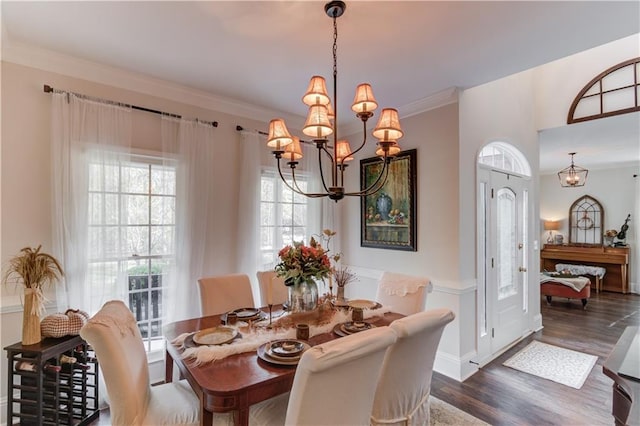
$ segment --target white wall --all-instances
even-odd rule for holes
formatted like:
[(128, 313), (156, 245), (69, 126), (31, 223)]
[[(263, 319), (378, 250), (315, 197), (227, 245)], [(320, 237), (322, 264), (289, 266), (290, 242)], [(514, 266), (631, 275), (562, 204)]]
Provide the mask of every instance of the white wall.
[[(614, 229), (619, 231), (629, 213), (632, 218), (628, 226), (640, 226), (635, 216), (635, 204), (640, 196), (636, 191), (636, 183), (633, 175), (639, 173), (638, 167), (625, 167), (625, 168), (589, 170), (586, 186), (575, 188), (565, 188), (560, 186), (557, 175), (544, 175), (540, 177), (540, 216), (541, 222), (545, 220), (558, 220), (562, 223), (560, 230), (556, 232), (564, 235), (566, 243), (568, 239), (568, 220), (570, 207), (573, 202), (585, 195), (589, 195), (600, 202), (604, 210), (604, 230)], [(639, 276), (640, 266), (637, 262), (637, 256), (631, 256), (629, 269), (630, 275), (630, 287), (633, 293), (640, 293)], [(636, 241), (636, 232), (627, 232), (626, 242), (632, 250), (637, 250), (640, 242)], [(541, 241), (545, 242), (549, 231), (544, 232), (541, 224)]]

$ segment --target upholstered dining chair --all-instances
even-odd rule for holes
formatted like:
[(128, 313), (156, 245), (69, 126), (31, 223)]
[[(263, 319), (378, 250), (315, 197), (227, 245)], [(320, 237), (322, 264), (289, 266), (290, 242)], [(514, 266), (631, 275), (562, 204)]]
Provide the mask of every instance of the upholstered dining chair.
[(428, 278), (388, 272), (384, 272), (378, 283), (376, 296), (376, 300), (383, 305), (392, 308), (393, 311), (406, 315), (411, 315), (424, 310), (426, 302), (427, 293), (431, 292), (432, 284)]
[(146, 354), (141, 335), (133, 315), (122, 301), (114, 300), (105, 303), (80, 331), (81, 337), (89, 343), (95, 351), (104, 380), (110, 402), (110, 416), (113, 425), (155, 426), (160, 425), (199, 425), (199, 402), (196, 395), (185, 380), (151, 387)]
[(371, 413), (376, 386), (387, 348), (396, 341), (396, 334), (388, 327), (379, 327), (314, 346), (303, 354), (297, 367), (292, 388), (290, 392), (252, 406), (250, 414), (250, 424), (255, 425), (353, 425), (368, 425)]
[(288, 290), (284, 283), (284, 278), (276, 276), (276, 272), (272, 270), (266, 271), (258, 271), (257, 274), (258, 281), (262, 306), (267, 306), (267, 294), (268, 288), (273, 278), (272, 288), (273, 304), (281, 304), (288, 300)]
[(431, 381), (436, 352), (445, 326), (453, 320), (455, 316), (449, 309), (433, 309), (396, 320), (389, 326), (397, 335), (397, 341), (387, 350), (376, 392), (371, 418), (371, 425), (429, 425), (429, 402)]
[(246, 274), (231, 274), (227, 275), (214, 276), (202, 278), (198, 280), (202, 313), (203, 316), (216, 315), (240, 308), (254, 307), (254, 301), (250, 279)]

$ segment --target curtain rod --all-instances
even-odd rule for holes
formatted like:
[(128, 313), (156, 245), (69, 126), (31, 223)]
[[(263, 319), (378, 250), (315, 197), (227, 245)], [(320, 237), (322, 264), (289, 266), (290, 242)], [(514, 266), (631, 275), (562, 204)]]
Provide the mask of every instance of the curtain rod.
[[(121, 104), (136, 110), (162, 115), (166, 115), (172, 117), (181, 119), (183, 117), (180, 115), (174, 114), (152, 109), (134, 105), (128, 104)], [(101, 101), (106, 101), (103, 99), (89, 96), (73, 92), (63, 91), (65, 90), (56, 89), (46, 84), (44, 86), (44, 93), (51, 93), (57, 90), (58, 92), (63, 93), (69, 93), (83, 98), (96, 100)], [(218, 121), (213, 121), (197, 120), (202, 123), (209, 124), (214, 127), (218, 127)], [(111, 100), (106, 102), (112, 102)]]
[[(311, 141), (308, 141), (300, 139), (300, 143), (305, 144), (316, 146), (315, 142)], [(257, 130), (255, 130), (258, 134), (266, 136), (268, 136), (268, 133), (263, 131)], [(242, 126), (238, 125), (236, 125), (236, 131), (241, 131), (245, 130)], [(327, 145), (327, 148), (332, 148), (332, 145)]]

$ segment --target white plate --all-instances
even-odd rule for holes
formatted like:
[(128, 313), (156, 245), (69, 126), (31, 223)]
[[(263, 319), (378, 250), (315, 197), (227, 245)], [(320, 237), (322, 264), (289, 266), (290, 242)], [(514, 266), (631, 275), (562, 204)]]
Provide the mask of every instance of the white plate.
[(238, 335), (238, 331), (230, 327), (220, 326), (202, 330), (196, 333), (193, 337), (194, 342), (200, 345), (219, 345), (227, 343), (231, 341)]
[(373, 309), (377, 309), (381, 307), (380, 303), (374, 301), (362, 299), (354, 299), (356, 300), (351, 300), (348, 302), (348, 306), (352, 308)]

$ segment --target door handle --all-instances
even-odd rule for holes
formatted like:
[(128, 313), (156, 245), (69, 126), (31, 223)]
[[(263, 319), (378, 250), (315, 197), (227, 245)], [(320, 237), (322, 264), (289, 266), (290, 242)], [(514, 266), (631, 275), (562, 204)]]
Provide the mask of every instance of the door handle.
[(520, 271), (518, 272), (527, 272), (527, 268), (521, 266), (518, 270)]

